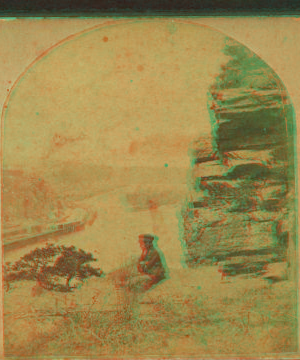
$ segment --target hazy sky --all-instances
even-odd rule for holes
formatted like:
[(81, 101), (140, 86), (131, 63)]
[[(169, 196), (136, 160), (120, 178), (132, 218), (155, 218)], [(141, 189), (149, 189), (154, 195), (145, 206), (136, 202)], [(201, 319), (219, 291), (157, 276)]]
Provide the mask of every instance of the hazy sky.
[(201, 134), (210, 132), (209, 115), (207, 109), (207, 91), (214, 78), (219, 72), (221, 64), (226, 63), (227, 59), (221, 52), (224, 45), (224, 36), (204, 27), (173, 22), (169, 21), (136, 21), (125, 24), (107, 26), (81, 34), (55, 48), (30, 68), (16, 85), (9, 100), (5, 117), (4, 132), (4, 166), (9, 167), (27, 166), (32, 168), (50, 166), (60, 161), (89, 162), (106, 165), (139, 165), (156, 166), (188, 166), (187, 148), (189, 143)]

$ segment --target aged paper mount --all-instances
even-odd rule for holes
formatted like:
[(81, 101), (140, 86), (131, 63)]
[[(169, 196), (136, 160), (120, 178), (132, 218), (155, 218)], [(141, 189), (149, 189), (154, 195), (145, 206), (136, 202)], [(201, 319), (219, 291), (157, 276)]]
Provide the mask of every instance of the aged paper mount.
[(3, 262), (2, 295), (2, 357), (19, 359), (46, 358), (212, 358), (299, 358), (298, 293), (298, 152), (297, 131), (300, 101), (300, 48), (300, 20), (294, 17), (203, 18), (199, 17), (175, 18), (151, 18), (1, 19), (0, 92), (2, 111), (2, 256)]

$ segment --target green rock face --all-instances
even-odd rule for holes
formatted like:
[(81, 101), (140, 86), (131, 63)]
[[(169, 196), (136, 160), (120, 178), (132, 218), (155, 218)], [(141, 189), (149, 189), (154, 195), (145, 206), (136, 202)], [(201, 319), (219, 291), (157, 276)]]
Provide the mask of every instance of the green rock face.
[[(185, 220), (185, 239), (187, 246), (187, 263), (191, 266), (198, 266), (211, 259), (212, 263), (225, 261), (223, 268), (229, 275), (252, 274), (262, 275), (270, 262), (293, 262), (288, 251), (295, 241), (294, 208), (294, 153), (293, 110), (291, 102), (286, 90), (280, 79), (268, 65), (247, 48), (231, 39), (227, 39), (223, 52), (230, 57), (208, 91), (208, 105), (211, 121), (211, 142), (210, 153), (198, 146), (199, 150), (195, 149), (193, 153), (194, 175), (198, 172), (202, 176), (194, 178), (194, 187), (199, 196), (189, 206), (193, 216), (187, 216)], [(283, 228), (281, 224), (290, 223)]]

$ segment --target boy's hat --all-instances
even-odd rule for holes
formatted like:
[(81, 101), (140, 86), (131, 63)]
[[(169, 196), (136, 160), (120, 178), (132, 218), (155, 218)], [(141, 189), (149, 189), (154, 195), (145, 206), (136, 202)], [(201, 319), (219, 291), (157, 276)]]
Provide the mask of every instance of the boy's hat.
[(145, 241), (149, 242), (153, 242), (155, 240), (155, 236), (150, 234), (141, 234), (140, 236), (139, 234), (139, 239)]

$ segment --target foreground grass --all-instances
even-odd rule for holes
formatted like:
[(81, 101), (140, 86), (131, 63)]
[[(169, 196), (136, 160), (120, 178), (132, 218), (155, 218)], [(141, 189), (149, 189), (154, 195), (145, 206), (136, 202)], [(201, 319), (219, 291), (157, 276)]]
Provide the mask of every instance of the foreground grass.
[[(110, 279), (95, 279), (73, 293), (65, 296), (65, 300), (61, 302), (61, 295), (45, 292), (36, 298), (28, 295), (28, 283), (22, 285), (5, 296), (5, 349), (7, 355), (16, 356), (53, 355), (75, 355), (120, 356), (125, 355), (198, 356), (202, 354), (249, 354), (284, 353), (297, 351), (296, 296), (293, 284), (288, 281), (282, 281), (272, 285), (265, 281), (256, 279), (237, 278), (221, 284), (216, 281), (214, 266), (196, 272), (188, 278), (181, 272), (157, 287), (143, 294), (129, 293), (122, 287), (115, 287), (115, 283)], [(196, 282), (203, 276), (211, 287), (195, 286), (192, 279), (193, 275)]]

